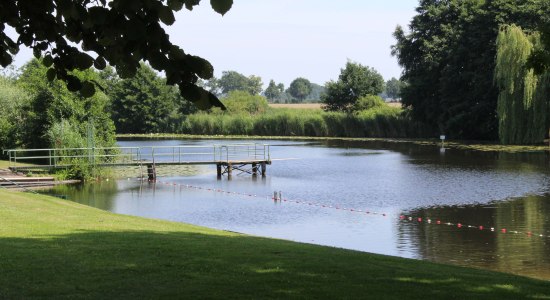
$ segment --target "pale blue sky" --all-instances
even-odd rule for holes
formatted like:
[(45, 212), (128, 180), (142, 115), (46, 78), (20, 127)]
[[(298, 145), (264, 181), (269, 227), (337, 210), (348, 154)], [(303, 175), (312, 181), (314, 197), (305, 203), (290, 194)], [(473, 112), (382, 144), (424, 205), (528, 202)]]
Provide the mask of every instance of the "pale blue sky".
[[(203, 0), (201, 4), (190, 12), (184, 9), (176, 14), (176, 23), (167, 29), (172, 41), (182, 47), (187, 53), (200, 56), (210, 61), (214, 66), (217, 78), (226, 70), (234, 70), (244, 74), (261, 76), (265, 86), (271, 78), (288, 86), (291, 81), (298, 77), (304, 77), (315, 83), (323, 84), (327, 81), (336, 78), (348, 59), (373, 67), (380, 72), (386, 80), (392, 77), (399, 77), (401, 70), (396, 61), (390, 54), (390, 46), (395, 42), (391, 34), (398, 24), (407, 27), (415, 12), (417, 0), (392, 0), (378, 1), (356, 0), (333, 1), (323, 0), (235, 0), (232, 9), (223, 17), (216, 13), (210, 8), (209, 1)], [(16, 58), (16, 64), (20, 65), (31, 57), (30, 51), (22, 51)]]

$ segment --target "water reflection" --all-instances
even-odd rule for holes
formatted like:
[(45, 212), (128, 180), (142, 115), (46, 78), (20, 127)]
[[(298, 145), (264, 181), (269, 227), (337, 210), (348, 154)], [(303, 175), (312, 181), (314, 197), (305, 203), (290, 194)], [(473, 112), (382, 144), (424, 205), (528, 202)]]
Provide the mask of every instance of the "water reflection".
[[(99, 183), (78, 187), (58, 187), (51, 193), (68, 195), (69, 199), (114, 212), (184, 222), (226, 230), (379, 253), (490, 269), (550, 279), (549, 245), (550, 238), (529, 237), (525, 234), (517, 234), (482, 231), (472, 228), (399, 221), (399, 215), (404, 214), (477, 226), (506, 228), (510, 231), (533, 232), (549, 235), (550, 197), (547, 153), (508, 154), (447, 148), (443, 153), (439, 146), (424, 146), (407, 143), (332, 141), (310, 143), (285, 141), (255, 141), (279, 145), (271, 147), (272, 158), (296, 158), (291, 160), (281, 160), (268, 167), (266, 178), (253, 178), (248, 175), (233, 176), (233, 180), (216, 180), (215, 166), (205, 166), (166, 173), (159, 181), (172, 184), (151, 184), (133, 179)], [(149, 145), (179, 145), (183, 144), (206, 145), (220, 141), (195, 140), (191, 141), (141, 141), (121, 142), (124, 146)], [(304, 201), (300, 203), (274, 202), (270, 199), (274, 191), (282, 191), (284, 198)], [(353, 208), (354, 212), (307, 204), (312, 202), (330, 206)], [(366, 214), (364, 210), (384, 212), (387, 216)], [(243, 195), (214, 192), (216, 189), (247, 194)], [(210, 187), (211, 191), (188, 188), (188, 186)]]
[(115, 199), (119, 193), (118, 185), (116, 181), (111, 180), (81, 185), (60, 185), (55, 187), (50, 193), (56, 195), (60, 195), (69, 200), (101, 209), (110, 211), (112, 210)]
[[(550, 220), (548, 216), (550, 212), (549, 195), (542, 196), (532, 196), (501, 202), (497, 202), (489, 205), (446, 207), (437, 207), (412, 210), (403, 213), (421, 217), (424, 222), (398, 222), (399, 232), (399, 238), (404, 241), (408, 241), (417, 252), (417, 258), (440, 262), (451, 263), (525, 275), (535, 277), (550, 279), (550, 259), (548, 255), (550, 251)], [(457, 226), (437, 225), (434, 221), (430, 224), (426, 222), (427, 219), (438, 220), (455, 224), (460, 223), (464, 225), (461, 229)], [(480, 230), (476, 228), (467, 228), (468, 224), (476, 227), (483, 226), (485, 230)], [(487, 229), (492, 227), (496, 228), (493, 233)], [(507, 229), (505, 234), (501, 229)], [(545, 236), (540, 238), (539, 233)]]

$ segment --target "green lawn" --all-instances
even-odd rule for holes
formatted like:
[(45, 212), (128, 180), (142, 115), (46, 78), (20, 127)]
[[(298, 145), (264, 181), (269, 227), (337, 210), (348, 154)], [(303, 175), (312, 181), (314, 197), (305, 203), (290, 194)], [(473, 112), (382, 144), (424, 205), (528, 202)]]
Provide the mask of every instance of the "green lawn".
[(9, 161), (5, 160), (0, 160), (0, 169), (7, 169), (10, 165), (9, 166)]
[[(0, 160), (0, 169), (6, 169), (10, 167), (10, 163), (8, 160)], [(20, 167), (27, 166), (32, 166), (35, 164), (27, 163), (21, 163), (19, 162), (14, 165)], [(11, 166), (13, 166), (13, 162), (12, 164)]]
[(318, 246), (230, 233), (184, 224), (114, 214), (52, 197), (0, 190), (0, 299), (43, 298), (113, 298), (212, 298), (235, 299), (258, 298), (293, 298), (446, 299), (495, 299), (550, 298), (550, 282), (504, 274)]

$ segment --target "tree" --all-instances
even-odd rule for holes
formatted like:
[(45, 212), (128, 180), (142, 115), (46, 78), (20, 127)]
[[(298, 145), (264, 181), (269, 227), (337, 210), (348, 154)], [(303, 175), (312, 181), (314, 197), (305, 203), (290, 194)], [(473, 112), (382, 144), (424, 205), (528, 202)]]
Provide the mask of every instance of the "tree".
[(221, 88), (219, 84), (219, 79), (215, 78), (217, 77), (213, 77), (209, 80), (205, 81), (202, 83), (202, 87), (204, 88), (218, 97), (219, 97), (222, 95), (221, 90)]
[(224, 71), (221, 78), (217, 82), (222, 94), (227, 94), (232, 91), (244, 91), (249, 93), (252, 95), (258, 95), (262, 90), (262, 86), (263, 84), (260, 77), (253, 75), (248, 77), (235, 71)]
[[(209, 62), (197, 56), (187, 54), (179, 47), (171, 43), (161, 24), (172, 25), (175, 20), (173, 12), (178, 11), (184, 6), (191, 11), (201, 0), (144, 0), (138, 1), (116, 0), (44, 0), (40, 1), (1, 1), (0, 6), (0, 65), (5, 67), (12, 62), (12, 56), (18, 52), (21, 44), (33, 49), (35, 57), (43, 57), (42, 63), (48, 68), (47, 77), (50, 81), (56, 78), (63, 80), (70, 91), (80, 91), (81, 95), (88, 97), (95, 93), (95, 82), (91, 80), (84, 80), (73, 74), (73, 70), (84, 70), (93, 66), (102, 70), (109, 64), (115, 67), (120, 77), (129, 78), (136, 74), (140, 61), (148, 61), (153, 68), (167, 75), (167, 85), (178, 85), (181, 95), (202, 108), (223, 105), (214, 95), (196, 85), (198, 78), (207, 79), (213, 77), (213, 67)], [(233, 0), (211, 0), (212, 9), (223, 15), (231, 8)], [(6, 25), (14, 28), (18, 35), (17, 41), (12, 40), (5, 32)], [(94, 58), (86, 52), (93, 52)], [(81, 50), (74, 45), (80, 45)]]
[(249, 81), (249, 85), (248, 92), (253, 95), (259, 95), (262, 91), (263, 84), (262, 80), (260, 76), (252, 75), (251, 75), (248, 77)]
[(311, 83), (312, 90), (308, 96), (307, 95), (306, 100), (310, 100), (312, 102), (319, 102), (325, 92), (325, 87), (321, 85), (315, 83)]
[(25, 123), (25, 115), (24, 108), (27, 107), (30, 100), (29, 94), (22, 88), (16, 85), (14, 80), (0, 75), (0, 149), (13, 149), (21, 146), (22, 136), (21, 125)]
[(269, 100), (272, 101), (280, 99), (282, 94), (284, 91), (284, 85), (281, 83), (277, 85), (274, 80), (270, 80), (269, 84), (265, 91), (264, 92), (265, 97)]
[(344, 69), (342, 69), (337, 81), (330, 81), (325, 85), (326, 89), (326, 94), (322, 97), (322, 101), (325, 105), (325, 110), (332, 111), (349, 111), (351, 107), (358, 99), (367, 95), (378, 95), (384, 90), (384, 81), (382, 76), (374, 69), (354, 62), (348, 61)]
[(527, 35), (518, 27), (514, 25), (504, 27), (499, 33), (497, 40), (497, 55), (495, 73), (495, 80), (499, 88), (499, 93), (497, 109), (499, 120), (499, 137), (502, 144), (529, 144), (543, 142), (546, 133), (548, 96), (550, 89), (550, 74), (540, 76), (535, 74), (532, 68), (527, 65), (527, 61), (535, 46), (540, 43), (540, 34)]
[(312, 90), (312, 86), (310, 81), (304, 78), (300, 77), (292, 81), (289, 87), (288, 91), (291, 96), (297, 99), (301, 102), (310, 94)]
[(532, 51), (531, 55), (528, 60), (528, 65), (533, 68), (536, 74), (542, 74), (550, 70), (550, 21), (548, 21), (539, 26), (539, 30), (541, 35), (541, 43)]
[(118, 133), (152, 133), (165, 132), (169, 129), (170, 117), (173, 112), (178, 112), (178, 108), (174, 92), (170, 87), (165, 84), (165, 80), (157, 75), (154, 70), (145, 63), (141, 63), (136, 75), (131, 78), (117, 80), (112, 91), (109, 92), (112, 102), (112, 116)]
[(399, 99), (401, 94), (401, 88), (403, 84), (401, 81), (393, 77), (391, 79), (386, 82), (386, 88), (385, 92), (388, 97), (395, 100), (395, 99)]
[(475, 0), (421, 0), (416, 10), (417, 14), (411, 22), (406, 34), (402, 27), (397, 27), (394, 33), (397, 42), (392, 48), (392, 54), (396, 56), (403, 69), (401, 80), (408, 83), (401, 90), (402, 103), (411, 109), (412, 118), (454, 138), (473, 139), (498, 139), (498, 120), (496, 112), (498, 90), (494, 83), (494, 76), (496, 49), (496, 39), (500, 25), (516, 23), (526, 30), (534, 30), (547, 10), (548, 1), (498, 0), (483, 1)]
[[(77, 93), (70, 92), (60, 80), (46, 81), (45, 77), (48, 69), (37, 59), (33, 59), (24, 66), (21, 74), (16, 84), (27, 92), (30, 98), (24, 107), (24, 122), (19, 124), (21, 132), (21, 145), (31, 148), (70, 147), (84, 147), (89, 146), (84, 144), (77, 145), (73, 144), (69, 145), (63, 144), (63, 137), (59, 135), (58, 139), (53, 139), (48, 134), (51, 128), (57, 124), (68, 122), (71, 128), (76, 128), (76, 133), (82, 137), (88, 137), (89, 128), (93, 127), (93, 140), (96, 147), (110, 147), (116, 144), (114, 127), (108, 108), (109, 98), (102, 92), (97, 92), (91, 97), (84, 97), (81, 92)], [(92, 70), (74, 71), (73, 75), (84, 81), (89, 80), (100, 81), (99, 75)], [(85, 138), (79, 140), (87, 140)]]

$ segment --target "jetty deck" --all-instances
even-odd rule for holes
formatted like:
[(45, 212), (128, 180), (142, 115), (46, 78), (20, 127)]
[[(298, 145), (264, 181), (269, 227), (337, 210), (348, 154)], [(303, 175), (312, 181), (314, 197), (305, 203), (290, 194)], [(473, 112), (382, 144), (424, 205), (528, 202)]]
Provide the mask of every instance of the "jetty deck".
[(75, 165), (84, 163), (98, 167), (119, 167), (132, 166), (147, 167), (147, 173), (150, 180), (156, 179), (156, 166), (171, 165), (216, 165), (218, 179), (226, 173), (230, 178), (234, 170), (255, 175), (259, 174), (266, 176), (266, 166), (271, 164), (270, 149), (269, 144), (216, 144), (208, 145), (186, 146), (182, 145), (166, 146), (137, 146), (133, 147), (83, 148), (22, 149), (12, 149), (3, 151), (9, 158), (9, 168), (13, 171), (29, 171), (43, 169), (51, 170), (69, 168)]

